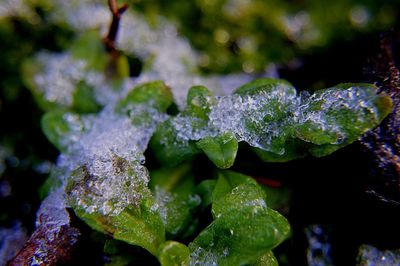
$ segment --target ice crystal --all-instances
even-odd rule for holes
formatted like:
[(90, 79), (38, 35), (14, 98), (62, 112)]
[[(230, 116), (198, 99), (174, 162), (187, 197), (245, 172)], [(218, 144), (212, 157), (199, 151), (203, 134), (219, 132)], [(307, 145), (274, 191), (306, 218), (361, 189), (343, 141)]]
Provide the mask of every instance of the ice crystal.
[[(55, 253), (55, 246), (65, 245), (65, 252), (70, 247), (74, 246), (80, 236), (80, 232), (75, 228), (70, 227), (70, 216), (66, 209), (68, 205), (67, 205), (64, 192), (63, 194), (63, 186), (52, 192), (50, 194), (42, 203), (37, 214), (36, 229), (29, 240), (35, 249), (31, 261), (31, 265), (39, 265), (48, 264), (51, 259), (54, 259)], [(67, 233), (67, 237), (63, 235)]]
[(50, 193), (50, 194), (42, 203), (39, 209), (37, 214), (36, 227), (45, 226), (50, 226), (51, 228), (46, 235), (50, 240), (54, 239), (57, 235), (60, 228), (64, 225), (69, 225), (70, 217), (66, 209), (67, 205), (64, 193), (63, 194), (62, 188), (60, 188)]
[(312, 266), (333, 265), (331, 257), (331, 251), (330, 236), (324, 226), (316, 224), (308, 226), (305, 231), (309, 245), (307, 252), (307, 258), (308, 264)]
[(0, 19), (4, 18), (13, 17), (22, 17), (27, 19), (31, 21), (31, 22), (37, 19), (34, 12), (32, 11), (31, 7), (27, 4), (25, 0), (3, 0), (0, 4)]
[(160, 215), (165, 225), (167, 223), (168, 214), (167, 205), (174, 200), (174, 195), (170, 192), (158, 186), (155, 187), (155, 192), (154, 192), (156, 200), (159, 206), (159, 209)]
[(170, 124), (176, 134), (176, 143), (188, 143), (188, 141), (196, 141), (206, 137), (215, 137), (226, 132), (233, 132), (238, 141), (245, 141), (251, 146), (280, 155), (285, 154), (285, 140), (296, 138), (319, 145), (326, 144), (338, 145), (352, 142), (368, 129), (371, 124), (377, 124), (381, 119), (374, 88), (362, 85), (341, 85), (311, 94), (303, 93), (297, 94), (294, 88), (287, 84), (276, 81), (272, 89), (260, 90), (255, 93), (240, 93), (224, 96), (216, 96), (210, 107), (210, 112), (207, 121), (184, 113), (172, 118)]
[(129, 111), (131, 116), (141, 115), (146, 110), (154, 119), (142, 126), (133, 126), (130, 117), (117, 114), (112, 106), (107, 107), (97, 115), (82, 116), (80, 121), (81, 131), (77, 130), (72, 132), (67, 139), (74, 141), (68, 146), (68, 150), (58, 165), (66, 165), (71, 171), (75, 171), (73, 178), (78, 179), (73, 182), (84, 182), (72, 190), (70, 197), (76, 205), (85, 209), (88, 213), (99, 212), (105, 215), (118, 215), (126, 206), (139, 204), (141, 197), (141, 189), (147, 186), (148, 180), (148, 174), (146, 168), (141, 165), (144, 161), (143, 153), (156, 126), (164, 117), (152, 108), (139, 105)]
[(400, 250), (380, 250), (372, 246), (368, 245), (362, 245), (360, 248), (358, 256), (358, 263), (357, 265), (363, 266), (367, 266), (380, 265), (385, 266), (400, 265)]
[[(197, 72), (197, 67), (199, 64), (199, 56), (191, 47), (187, 40), (178, 36), (176, 27), (170, 22), (164, 18), (160, 17), (155, 18), (155, 25), (150, 26), (143, 15), (129, 9), (122, 17), (120, 27), (116, 44), (119, 49), (128, 55), (138, 56), (149, 65), (149, 68), (136, 79), (136, 83), (141, 83), (156, 80), (163, 80), (172, 90), (176, 102), (180, 109), (184, 109), (186, 96), (189, 88), (195, 85), (204, 85), (212, 89), (216, 95), (225, 95), (230, 93), (232, 89), (241, 85), (252, 79), (251, 75), (243, 74), (239, 74), (224, 76), (219, 76), (201, 77)], [(55, 21), (63, 21), (68, 23), (74, 30), (81, 31), (92, 29), (97, 29), (104, 35), (110, 23), (110, 13), (107, 6), (101, 1), (64, 1), (58, 0), (54, 2), (55, 14), (50, 18)], [(265, 73), (265, 76), (270, 76), (274, 74), (270, 71)]]
[(21, 223), (17, 223), (11, 228), (0, 228), (0, 266), (5, 266), (9, 260), (13, 258), (22, 247), (27, 239), (27, 233), (25, 228), (21, 227)]
[(37, 61), (42, 70), (42, 71), (35, 76), (34, 79), (35, 84), (39, 91), (44, 94), (45, 99), (51, 102), (56, 102), (62, 105), (69, 106), (72, 104), (72, 95), (78, 83), (85, 78), (84, 68), (85, 70), (85, 61), (81, 60), (75, 60), (68, 54), (51, 54), (43, 52), (37, 55)]

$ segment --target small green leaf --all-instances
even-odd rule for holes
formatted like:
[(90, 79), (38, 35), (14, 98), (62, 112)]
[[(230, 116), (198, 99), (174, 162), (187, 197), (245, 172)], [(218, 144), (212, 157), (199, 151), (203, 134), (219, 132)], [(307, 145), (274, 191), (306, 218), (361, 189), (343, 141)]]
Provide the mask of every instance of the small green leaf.
[(150, 143), (150, 145), (155, 152), (157, 159), (165, 165), (174, 167), (184, 161), (193, 158), (196, 154), (200, 153), (200, 149), (195, 144), (195, 140), (193, 140), (187, 135), (201, 135), (202, 130), (206, 128), (208, 123), (208, 115), (214, 99), (208, 89), (202, 86), (195, 86), (190, 89), (187, 96), (187, 106), (186, 110), (175, 117), (171, 117), (163, 123), (159, 125)]
[(227, 132), (217, 137), (206, 137), (202, 139), (195, 144), (199, 147), (217, 167), (224, 169), (229, 168), (233, 165), (235, 160), (238, 148), (238, 142), (235, 136), (231, 132)]
[(79, 82), (73, 94), (73, 102), (72, 109), (78, 113), (82, 114), (85, 113), (95, 113), (99, 111), (101, 107), (96, 101), (94, 93), (93, 88), (83, 82)]
[(224, 170), (226, 171), (219, 171), (218, 174), (218, 178), (214, 190), (212, 194), (212, 201), (214, 202), (225, 196), (231, 192), (234, 188), (242, 184), (258, 184), (255, 180), (250, 177), (236, 172), (230, 171)]
[(215, 188), (216, 184), (216, 180), (212, 180), (208, 179), (209, 180), (204, 180), (197, 186), (196, 191), (201, 197), (202, 199), (202, 207), (203, 209), (212, 203), (212, 195), (213, 191)]
[(295, 126), (295, 133), (296, 137), (304, 141), (312, 143), (309, 150), (311, 154), (318, 157), (327, 155), (353, 142), (359, 138), (367, 131), (379, 124), (383, 119), (392, 109), (392, 103), (389, 97), (382, 95), (377, 95), (377, 89), (374, 85), (368, 84), (353, 84), (340, 84), (334, 87), (327, 89), (318, 91), (303, 101), (300, 107), (301, 117), (300, 121)]
[(260, 208), (256, 209), (250, 206), (246, 206), (234, 212), (224, 214), (213, 222), (204, 230), (199, 235), (189, 246), (191, 253), (191, 263), (202, 265), (243, 265), (256, 263), (261, 256), (279, 244), (288, 236), (289, 230), (289, 225), (286, 219), (278, 213), (268, 208)]
[(169, 237), (175, 237), (183, 233), (187, 228), (193, 218), (192, 214), (201, 201), (200, 197), (195, 194), (195, 190), (194, 179), (187, 164), (174, 169), (163, 169), (150, 172), (151, 177), (150, 186), (154, 194), (159, 207), (159, 211), (165, 225), (166, 231)]
[(265, 194), (262, 188), (250, 177), (230, 171), (220, 171), (218, 179), (213, 194), (212, 212), (215, 220), (195, 238), (193, 242), (188, 245), (191, 252), (191, 263), (202, 265), (243, 265), (256, 263), (261, 257), (280, 243), (287, 237), (290, 229), (288, 221), (283, 216), (267, 207), (265, 201)]
[(187, 96), (187, 108), (184, 112), (190, 115), (190, 116), (197, 117), (201, 119), (207, 120), (210, 111), (210, 107), (213, 103), (214, 102), (214, 98), (212, 94), (206, 87), (202, 86), (195, 86), (191, 88), (190, 89)]
[(119, 102), (116, 108), (118, 112), (129, 112), (132, 107), (139, 104), (143, 104), (154, 108), (158, 111), (164, 113), (167, 109), (173, 102), (173, 97), (171, 92), (169, 88), (161, 81), (154, 81), (152, 82), (144, 83), (137, 86), (132, 90), (129, 93), (124, 99)]
[(214, 218), (218, 218), (225, 214), (228, 214), (242, 208), (247, 206), (251, 206), (257, 208), (266, 208), (265, 194), (262, 188), (257, 184), (241, 184), (233, 189), (230, 193), (226, 194), (225, 196), (213, 201), (212, 208), (212, 213)]
[(261, 160), (267, 162), (277, 162), (281, 163), (290, 161), (296, 159), (302, 158), (307, 156), (310, 144), (302, 140), (293, 138), (288, 138), (284, 144), (284, 154), (278, 154), (273, 152), (267, 151), (257, 148), (252, 148), (254, 152), (258, 155)]
[(42, 117), (41, 122), (41, 126), (44, 133), (50, 142), (61, 151), (66, 151), (67, 147), (71, 144), (70, 136), (78, 133), (83, 130), (83, 125), (80, 120), (80, 116), (76, 114), (66, 112), (59, 110), (55, 110), (57, 111), (48, 112)]
[(272, 251), (268, 251), (258, 259), (254, 266), (277, 266), (279, 265), (277, 260), (274, 255)]
[(97, 30), (91, 30), (93, 31), (88, 31), (83, 34), (73, 42), (70, 48), (70, 52), (75, 59), (80, 59), (85, 61), (88, 69), (96, 70), (101, 72), (105, 71), (108, 61), (108, 55), (105, 49), (104, 43), (102, 42), (102, 38)]
[(164, 122), (158, 125), (156, 131), (152, 137), (150, 142), (150, 146), (154, 152), (157, 159), (164, 165), (170, 167), (174, 167), (187, 160), (193, 158), (196, 154), (200, 153), (200, 151), (193, 142), (179, 139), (177, 137), (177, 132), (175, 126), (174, 128), (172, 117)]
[(189, 264), (190, 253), (188, 247), (178, 242), (174, 241), (167, 241), (162, 245), (160, 246), (158, 256), (159, 261), (161, 265), (162, 266), (188, 266)]
[(280, 87), (285, 89), (284, 90), (292, 91), (291, 92), (292, 94), (296, 94), (296, 92), (292, 85), (287, 81), (282, 79), (264, 78), (260, 78), (247, 83), (237, 89), (236, 88), (235, 94), (242, 95), (258, 95), (264, 93), (270, 93)]

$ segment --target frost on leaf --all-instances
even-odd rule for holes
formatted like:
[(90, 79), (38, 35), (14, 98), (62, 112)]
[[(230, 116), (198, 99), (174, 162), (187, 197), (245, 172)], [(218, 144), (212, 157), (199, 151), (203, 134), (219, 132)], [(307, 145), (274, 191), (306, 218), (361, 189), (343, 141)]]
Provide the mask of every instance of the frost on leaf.
[(26, 83), (33, 93), (41, 107), (45, 109), (52, 109), (57, 106), (74, 109), (78, 111), (87, 112), (92, 112), (98, 110), (97, 100), (95, 96), (95, 90), (101, 88), (105, 82), (104, 77), (94, 71), (89, 71), (85, 60), (73, 58), (70, 53), (55, 53), (41, 52), (32, 60), (25, 63), (23, 70)]
[[(144, 16), (130, 8), (124, 14), (120, 22), (120, 27), (116, 43), (116, 48), (125, 54), (138, 57), (148, 66), (135, 82), (140, 83), (156, 80), (162, 80), (172, 89), (174, 100), (180, 109), (184, 109), (186, 96), (190, 87), (196, 85), (203, 85), (210, 88), (218, 95), (230, 94), (234, 88), (250, 81), (253, 77), (247, 74), (237, 74), (222, 76), (214, 76), (202, 77), (199, 73), (198, 66), (200, 61), (198, 53), (192, 48), (187, 40), (180, 37), (174, 24), (162, 17), (156, 16), (150, 26)], [(52, 10), (51, 14), (47, 19), (53, 23), (68, 26), (75, 32), (86, 32), (92, 30), (98, 31), (99, 36), (104, 36), (111, 22), (111, 17), (107, 6), (104, 1), (71, 1), (55, 0), (48, 4)]]
[[(172, 163), (182, 161), (199, 152), (198, 147), (202, 149), (217, 166), (223, 166), (227, 158), (222, 144), (218, 149), (216, 145), (224, 134), (232, 134), (236, 139), (247, 143), (254, 148), (261, 158), (267, 161), (285, 161), (311, 154), (315, 156), (322, 156), (327, 155), (342, 147), (347, 145), (360, 138), (365, 132), (379, 124), (390, 111), (392, 106), (390, 98), (376, 94), (376, 87), (368, 84), (341, 84), (337, 86), (316, 92), (311, 95), (304, 93), (298, 95), (294, 87), (284, 80), (264, 79), (259, 79), (244, 85), (236, 90), (233, 95), (225, 96), (206, 96), (211, 99), (206, 101), (207, 111), (200, 116), (196, 113), (191, 112), (193, 103), (188, 99), (188, 105), (186, 110), (160, 125), (152, 141), (152, 147), (159, 152), (159, 159), (163, 162)], [(234, 152), (228, 160), (234, 160)]]
[[(170, 91), (162, 82), (153, 82), (137, 86), (127, 93), (115, 92), (120, 95), (109, 99), (119, 99), (111, 102), (97, 114), (79, 114), (58, 110), (47, 113), (42, 120), (44, 131), (50, 140), (63, 150), (58, 161), (58, 166), (67, 172), (64, 184), (68, 202), (79, 217), (86, 221), (89, 225), (98, 230), (112, 235), (116, 238), (145, 248), (155, 255), (159, 244), (164, 241), (164, 226), (159, 213), (158, 206), (148, 187), (149, 177), (147, 169), (143, 166), (144, 160), (143, 152), (146, 150), (149, 140), (156, 128), (157, 124), (165, 120), (167, 116), (163, 113), (172, 101), (172, 97), (168, 98)], [(160, 97), (144, 97), (143, 88), (150, 90)]]

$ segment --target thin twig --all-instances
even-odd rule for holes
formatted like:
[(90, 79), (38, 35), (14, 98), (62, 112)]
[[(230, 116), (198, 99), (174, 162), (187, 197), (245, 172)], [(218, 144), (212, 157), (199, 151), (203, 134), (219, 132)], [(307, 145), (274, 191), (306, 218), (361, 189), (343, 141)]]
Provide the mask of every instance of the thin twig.
[(104, 43), (106, 47), (106, 49), (109, 53), (114, 54), (116, 53), (116, 49), (115, 44), (119, 27), (121, 16), (128, 8), (128, 4), (124, 4), (120, 7), (118, 7), (117, 2), (116, 0), (108, 0), (108, 4), (111, 12), (112, 14), (112, 21), (110, 25), (109, 31), (107, 35), (103, 40)]

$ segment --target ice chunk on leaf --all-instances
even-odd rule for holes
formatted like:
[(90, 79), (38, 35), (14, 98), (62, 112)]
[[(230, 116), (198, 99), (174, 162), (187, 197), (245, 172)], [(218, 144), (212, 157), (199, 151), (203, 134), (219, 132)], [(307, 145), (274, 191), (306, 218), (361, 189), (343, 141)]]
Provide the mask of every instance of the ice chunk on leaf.
[(183, 244), (180, 243), (175, 241), (167, 241), (162, 245), (160, 246), (158, 256), (159, 261), (161, 265), (162, 266), (188, 266), (189, 264), (190, 253), (188, 247)]
[(148, 174), (145, 168), (136, 162), (129, 162), (122, 158), (115, 155), (110, 166), (108, 161), (95, 160), (93, 163), (97, 169), (93, 171), (86, 165), (80, 167), (73, 172), (66, 188), (71, 203), (75, 206), (84, 209), (88, 214), (98, 212), (104, 215), (109, 215), (113, 216), (117, 215), (125, 208), (129, 206), (139, 206), (142, 200), (151, 197), (151, 193), (147, 188)]
[(189, 159), (201, 151), (196, 145), (194, 141), (200, 139), (209, 134), (208, 123), (208, 115), (210, 111), (210, 107), (214, 99), (209, 90), (202, 86), (195, 86), (190, 89), (187, 98), (187, 106), (186, 110), (175, 117), (171, 117), (163, 123), (159, 125), (151, 141), (151, 146), (156, 152), (156, 156), (163, 164), (171, 166), (177, 165), (183, 161)]
[[(78, 216), (95, 229), (111, 235), (115, 238), (132, 244), (141, 246), (155, 255), (158, 247), (164, 240), (164, 225), (157, 210), (157, 206), (147, 186), (147, 170), (136, 162), (131, 163), (126, 161), (122, 158), (115, 156), (113, 162), (110, 172), (99, 175), (92, 173), (87, 167), (83, 166), (74, 171), (73, 175), (68, 181), (66, 191), (69, 202)], [(102, 164), (100, 160), (95, 163)]]
[(197, 206), (201, 203), (201, 199), (195, 192), (195, 188), (193, 175), (190, 172), (188, 165), (183, 165), (174, 169), (162, 169), (150, 172), (151, 177), (150, 186), (154, 192), (155, 197), (158, 204), (161, 217), (165, 225), (167, 234), (172, 237), (175, 237), (181, 234), (186, 230), (193, 218), (193, 214)]
[(260, 258), (286, 238), (289, 232), (289, 225), (286, 219), (278, 213), (268, 208), (265, 202), (265, 195), (261, 187), (250, 177), (232, 172), (227, 171), (220, 173), (213, 195), (213, 215), (215, 219), (210, 225), (199, 234), (189, 246), (191, 253), (191, 265), (240, 265), (256, 263)]
[[(172, 163), (176, 155), (180, 162), (189, 158), (199, 152), (196, 148), (203, 150), (216, 165), (221, 168), (228, 167), (233, 163), (234, 155), (234, 142), (231, 147), (226, 146), (226, 151), (231, 151), (231, 155), (224, 154), (224, 142), (220, 135), (232, 133), (238, 142), (243, 141), (255, 148), (256, 152), (263, 160), (283, 162), (311, 154), (315, 156), (322, 156), (327, 155), (342, 147), (351, 143), (361, 137), (365, 132), (379, 124), (392, 108), (391, 98), (381, 95), (376, 95), (376, 86), (368, 84), (343, 84), (316, 92), (311, 96), (305, 93), (297, 95), (295, 88), (286, 81), (265, 78), (250, 82), (237, 89), (234, 95), (213, 97), (203, 88), (193, 87), (188, 96), (188, 106), (185, 111), (170, 119), (158, 129), (152, 143), (163, 162)], [(203, 109), (192, 103), (204, 103)], [(193, 146), (193, 141), (197, 141), (197, 147)]]
[(105, 83), (105, 76), (89, 68), (86, 61), (82, 59), (74, 59), (70, 53), (56, 53), (42, 52), (37, 54), (34, 58), (26, 61), (23, 65), (23, 77), (26, 85), (32, 92), (38, 105), (45, 110), (51, 110), (57, 108), (68, 109), (82, 113), (97, 112), (100, 108), (95, 92)]
[[(129, 117), (124, 116), (114, 113), (114, 107), (109, 106), (97, 115), (81, 116), (84, 126), (83, 131), (69, 147), (62, 162), (72, 171), (72, 175), (68, 178), (66, 190), (69, 202), (78, 216), (84, 220), (95, 229), (110, 234), (115, 238), (126, 242), (144, 247), (155, 255), (159, 245), (164, 242), (165, 233), (164, 226), (160, 216), (156, 202), (147, 186), (149, 179), (147, 169), (141, 165), (143, 158), (143, 153), (147, 146), (148, 141), (157, 124), (157, 119), (151, 122), (134, 125)], [(143, 111), (143, 105), (138, 110)], [(132, 116), (136, 111), (132, 109)], [(149, 106), (147, 110), (153, 110)]]
[(301, 140), (315, 144), (309, 150), (312, 155), (317, 156), (323, 156), (329, 154), (338, 149), (353, 142), (359, 138), (368, 130), (379, 124), (383, 119), (392, 110), (392, 103), (389, 97), (377, 95), (377, 89), (374, 85), (368, 84), (341, 84), (334, 87), (318, 91), (309, 97), (305, 97), (302, 101), (299, 107), (299, 114), (295, 119), (295, 136)]
[(159, 124), (156, 131), (152, 137), (150, 144), (151, 148), (155, 151), (155, 155), (159, 161), (166, 165), (173, 167), (184, 161), (189, 159), (201, 151), (196, 147), (195, 143), (185, 139), (181, 139), (177, 137), (179, 133), (174, 124), (174, 118), (169, 118), (163, 123)]
[[(65, 133), (68, 144), (64, 146), (65, 150), (59, 159), (58, 165), (64, 167), (70, 171), (70, 175), (66, 181), (66, 192), (68, 196), (68, 201), (78, 216), (95, 229), (111, 235), (115, 238), (133, 244), (138, 245), (156, 254), (159, 245), (165, 241), (165, 230), (156, 201), (148, 187), (149, 177), (147, 169), (143, 166), (144, 160), (143, 153), (147, 147), (148, 142), (156, 127), (166, 116), (156, 109), (160, 106), (139, 102), (129, 104), (129, 113), (117, 113), (115, 105), (110, 104), (97, 114), (83, 115), (74, 115), (80, 123), (80, 130), (71, 130), (70, 124), (61, 119), (61, 133)], [(146, 120), (134, 120), (133, 117), (150, 114), (152, 119)], [(53, 119), (46, 119), (52, 122), (60, 118), (64, 118), (65, 114), (56, 112)], [(53, 128), (49, 127), (51, 133), (58, 137), (57, 130), (58, 125), (55, 121)]]
[(267, 79), (258, 79), (242, 86), (236, 90), (235, 95), (220, 97), (210, 113), (211, 124), (223, 132), (230, 131), (235, 133), (239, 141), (245, 141), (251, 146), (272, 152), (278, 154), (283, 154), (285, 151), (284, 146), (290, 124), (290, 114), (295, 108), (298, 100), (296, 96), (296, 91), (291, 84), (283, 80)]

